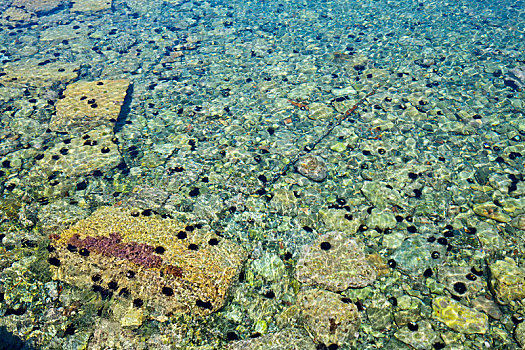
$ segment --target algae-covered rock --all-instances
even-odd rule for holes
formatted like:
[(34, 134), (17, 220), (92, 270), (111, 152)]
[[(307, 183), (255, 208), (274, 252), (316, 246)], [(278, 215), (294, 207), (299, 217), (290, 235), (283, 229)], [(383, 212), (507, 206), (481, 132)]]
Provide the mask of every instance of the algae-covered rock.
[(346, 236), (342, 233), (333, 231), (320, 237), (310, 245), (305, 248), (297, 264), (295, 276), (301, 282), (310, 285), (319, 285), (325, 288), (336, 292), (345, 290), (349, 288), (360, 288), (371, 284), (375, 281), (377, 274), (375, 270), (366, 259), (363, 251), (363, 247), (356, 241)]
[(448, 297), (440, 296), (433, 299), (432, 303), (433, 313), (433, 317), (458, 332), (465, 334), (472, 334), (476, 333), (481, 334), (485, 334), (488, 329), (488, 316), (485, 314), (463, 305)]
[(490, 265), (491, 277), (491, 283), (499, 303), (506, 304), (514, 300), (520, 300), (525, 298), (525, 270), (517, 266), (516, 262), (510, 258), (506, 258), (505, 260), (499, 260)]
[(359, 313), (356, 306), (349, 300), (336, 293), (318, 289), (302, 290), (297, 297), (297, 303), (302, 313), (304, 319), (305, 327), (314, 339), (327, 346), (334, 344), (340, 347), (353, 344), (358, 335), (358, 331), (360, 323)]
[(211, 232), (189, 225), (187, 226), (173, 219), (163, 219), (146, 211), (113, 207), (102, 207), (87, 218), (80, 221), (60, 234), (51, 236), (54, 249), (49, 260), (54, 272), (54, 278), (83, 288), (91, 288), (105, 298), (113, 296), (122, 298), (135, 307), (147, 307), (162, 315), (185, 313), (200, 315), (207, 315), (223, 307), (228, 290), (237, 277), (246, 255), (244, 250), (238, 245)]
[(82, 81), (73, 83), (68, 85), (64, 93), (64, 98), (57, 101), (56, 108), (56, 113), (53, 117), (49, 125), (50, 129), (56, 131), (87, 131), (92, 129), (101, 125), (111, 126), (118, 118), (129, 88), (130, 80), (103, 80), (90, 82)]

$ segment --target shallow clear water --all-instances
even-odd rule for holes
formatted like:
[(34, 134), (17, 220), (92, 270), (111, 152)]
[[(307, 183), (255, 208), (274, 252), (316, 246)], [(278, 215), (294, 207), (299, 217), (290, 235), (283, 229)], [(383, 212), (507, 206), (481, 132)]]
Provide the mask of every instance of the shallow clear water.
[(0, 192), (0, 349), (373, 349), (516, 349), (525, 346), (524, 308), (525, 284), (524, 248), (525, 214), (524, 154), (525, 15), (523, 2), (335, 1), (239, 1), (223, 2), (128, 0), (4, 0), (0, 5)]

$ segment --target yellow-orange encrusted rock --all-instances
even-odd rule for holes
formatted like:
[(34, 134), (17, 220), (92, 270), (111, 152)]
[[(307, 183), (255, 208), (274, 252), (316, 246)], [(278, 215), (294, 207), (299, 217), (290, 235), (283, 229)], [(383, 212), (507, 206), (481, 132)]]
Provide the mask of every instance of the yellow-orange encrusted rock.
[(459, 303), (448, 297), (440, 296), (433, 299), (432, 303), (433, 313), (433, 317), (458, 332), (465, 334), (471, 334), (475, 333), (484, 334), (488, 331), (488, 316), (484, 313), (475, 310)]
[(54, 278), (84, 288), (92, 288), (101, 293), (102, 297), (117, 297), (136, 307), (149, 307), (156, 313), (164, 315), (187, 313), (198, 315), (207, 315), (223, 307), (230, 286), (237, 278), (246, 254), (241, 246), (197, 225), (191, 226), (169, 218), (164, 219), (157, 215), (132, 208), (101, 207), (90, 216), (74, 225), (60, 234), (52, 237), (52, 245), (55, 249), (50, 258), (50, 262), (54, 267)]

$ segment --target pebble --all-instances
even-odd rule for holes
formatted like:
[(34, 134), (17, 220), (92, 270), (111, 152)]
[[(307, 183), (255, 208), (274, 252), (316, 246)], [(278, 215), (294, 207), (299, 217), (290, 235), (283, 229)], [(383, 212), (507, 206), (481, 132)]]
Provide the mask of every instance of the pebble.
[(492, 298), (487, 295), (480, 295), (480, 296), (472, 300), (472, 304), (473, 308), (481, 312), (483, 312), (492, 318), (498, 320), (500, 320), (503, 315), (502, 311), (501, 311), (499, 306)]
[(328, 170), (326, 165), (323, 159), (318, 156), (308, 155), (298, 160), (295, 166), (297, 172), (311, 180), (317, 182), (321, 182), (326, 179), (328, 174)]
[(366, 181), (361, 188), (363, 195), (375, 206), (382, 209), (386, 209), (387, 207), (396, 205), (401, 206), (403, 205), (403, 201), (400, 194), (397, 190), (387, 187), (386, 188), (386, 184), (374, 181)]
[(378, 228), (382, 230), (395, 228), (397, 224), (394, 213), (391, 211), (381, 211), (380, 209), (374, 208), (369, 216), (366, 221), (367, 226), (373, 228)]

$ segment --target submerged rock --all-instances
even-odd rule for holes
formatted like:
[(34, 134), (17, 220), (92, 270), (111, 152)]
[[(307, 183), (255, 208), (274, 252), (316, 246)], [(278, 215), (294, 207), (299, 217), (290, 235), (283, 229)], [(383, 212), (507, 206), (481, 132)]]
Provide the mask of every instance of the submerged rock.
[(493, 203), (488, 202), (473, 206), (473, 211), (478, 215), (500, 222), (506, 223), (511, 221), (510, 216), (502, 212), (502, 209)]
[(71, 11), (76, 12), (92, 12), (110, 9), (112, 4), (112, 0), (72, 0), (72, 6)]
[(297, 172), (311, 180), (317, 182), (321, 182), (327, 177), (328, 171), (325, 162), (320, 157), (309, 155), (298, 160), (297, 164), (295, 165)]
[(320, 237), (311, 245), (305, 248), (297, 264), (295, 276), (301, 282), (310, 285), (318, 285), (330, 290), (337, 292), (345, 290), (349, 288), (360, 288), (371, 284), (375, 281), (377, 274), (375, 270), (366, 259), (363, 251), (363, 247), (356, 241), (339, 232), (330, 232)]
[(225, 349), (232, 350), (264, 350), (268, 349), (283, 350), (315, 350), (316, 346), (312, 340), (307, 336), (303, 330), (293, 328), (274, 333), (267, 334), (260, 337), (240, 341), (236, 341), (229, 344)]
[(399, 192), (383, 183), (375, 181), (368, 181), (363, 184), (361, 190), (364, 196), (378, 208), (383, 209), (394, 205), (401, 206), (403, 205), (403, 201)]
[(64, 97), (57, 102), (56, 107), (56, 113), (52, 118), (48, 128), (54, 131), (69, 131), (85, 132), (101, 125), (111, 127), (118, 118), (127, 95), (130, 84), (129, 80), (124, 79), (122, 80), (102, 80), (89, 82), (85, 81), (81, 81), (69, 84), (64, 92)]
[(119, 152), (118, 147), (114, 141), (114, 135), (111, 128), (101, 126), (86, 133), (82, 136), (64, 140), (47, 149), (44, 153), (37, 155), (37, 161), (35, 166), (32, 171), (32, 176), (37, 181), (50, 176), (56, 173), (62, 173), (68, 177), (73, 176), (73, 177), (90, 173), (96, 170), (103, 172), (107, 171), (117, 166), (121, 160), (121, 156)]
[(440, 296), (433, 299), (432, 303), (433, 313), (433, 317), (458, 332), (465, 334), (471, 334), (475, 333), (484, 334), (488, 331), (488, 317), (486, 314), (477, 311), (461, 304), (448, 297)]
[(405, 239), (399, 248), (398, 247), (392, 255), (392, 259), (397, 262), (397, 266), (405, 272), (413, 274), (419, 274), (427, 269), (442, 263), (446, 252), (446, 247), (443, 246), (435, 242), (431, 243), (421, 237), (416, 236)]
[(504, 79), (504, 84), (507, 86), (511, 87), (512, 89), (517, 91), (525, 87), (525, 67), (523, 66), (519, 66), (521, 67), (516, 67), (510, 70), (509, 71), (507, 75)]
[(512, 226), (518, 229), (525, 231), (525, 214), (520, 214), (522, 215), (519, 215), (512, 220), (511, 225)]
[(434, 344), (438, 338), (438, 336), (435, 331), (434, 331), (430, 322), (426, 320), (421, 320), (417, 322), (412, 322), (408, 325), (402, 327), (396, 332), (393, 336), (404, 343), (409, 345), (411, 349), (416, 349), (421, 350), (432, 349)]
[(0, 81), (3, 85), (11, 87), (24, 87), (28, 85), (39, 87), (51, 87), (60, 82), (68, 82), (77, 78), (79, 69), (80, 68), (79, 64), (62, 62), (52, 62), (45, 65), (40, 65), (41, 62), (36, 60), (30, 60), (23, 63), (17, 62), (10, 62), (4, 66), (4, 75), (0, 77)]
[(335, 344), (340, 347), (354, 343), (358, 336), (357, 332), (359, 328), (360, 322), (359, 314), (356, 306), (346, 298), (338, 294), (323, 290), (318, 289), (302, 290), (297, 297), (297, 302), (302, 312), (306, 328), (311, 335), (319, 342), (328, 346)]
[(525, 270), (517, 266), (516, 262), (509, 258), (504, 259), (506, 260), (498, 260), (490, 266), (491, 276), (491, 283), (496, 294), (498, 303), (507, 304), (511, 301), (525, 299)]
[(517, 325), (514, 334), (515, 332), (515, 337), (517, 341), (521, 347), (525, 347), (525, 323), (523, 322), (522, 322)]
[(23, 8), (28, 11), (36, 13), (44, 13), (49, 12), (66, 3), (66, 0), (13, 0), (12, 6)]
[(228, 290), (237, 277), (246, 255), (244, 250), (236, 244), (213, 233), (183, 224), (173, 219), (163, 219), (150, 213), (143, 214), (136, 209), (109, 207), (102, 207), (87, 218), (80, 221), (60, 234), (51, 236), (53, 251), (50, 255), (49, 261), (54, 273), (54, 278), (82, 288), (90, 288), (99, 293), (104, 298), (118, 297), (132, 304), (135, 308), (148, 307), (163, 315), (185, 313), (200, 315), (207, 315), (223, 307)]

